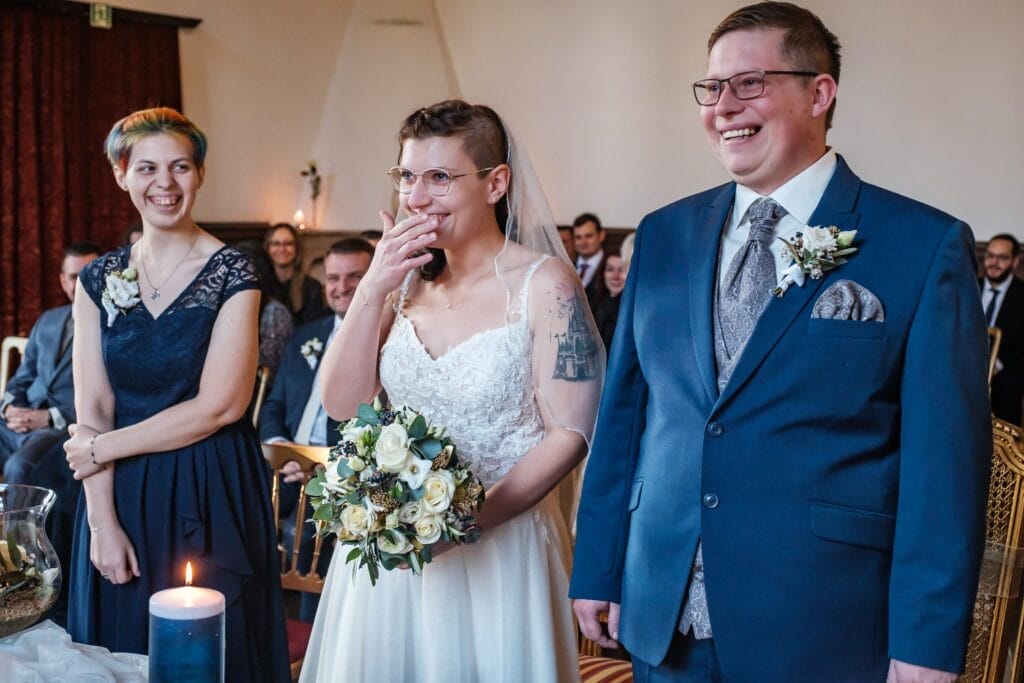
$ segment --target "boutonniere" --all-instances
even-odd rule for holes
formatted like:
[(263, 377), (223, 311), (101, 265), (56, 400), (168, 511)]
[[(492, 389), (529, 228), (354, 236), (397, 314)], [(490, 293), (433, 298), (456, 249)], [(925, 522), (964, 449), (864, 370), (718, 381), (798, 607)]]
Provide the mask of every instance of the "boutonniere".
[(812, 279), (820, 279), (826, 273), (847, 262), (847, 257), (856, 252), (857, 248), (852, 246), (857, 230), (841, 231), (836, 225), (826, 227), (808, 227), (805, 232), (798, 234), (792, 242), (779, 238), (784, 242), (793, 262), (783, 273), (783, 277), (778, 287), (773, 289), (773, 294), (781, 298), (791, 285), (803, 286), (806, 275)]
[(300, 348), (300, 352), (307, 362), (311, 370), (315, 369), (317, 361), (323, 350), (323, 344), (318, 337), (314, 337), (305, 341)]
[(107, 326), (111, 328), (118, 314), (126, 314), (131, 309), (140, 303), (138, 277), (136, 269), (131, 266), (122, 270), (116, 270), (107, 274), (105, 280), (105, 287), (102, 293), (101, 301), (104, 309), (107, 314)]

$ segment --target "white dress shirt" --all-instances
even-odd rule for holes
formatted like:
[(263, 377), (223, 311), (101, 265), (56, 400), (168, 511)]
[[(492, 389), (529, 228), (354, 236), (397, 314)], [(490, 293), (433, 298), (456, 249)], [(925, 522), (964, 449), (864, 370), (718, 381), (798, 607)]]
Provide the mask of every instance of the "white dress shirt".
[[(323, 357), (321, 353), (307, 403), (295, 435), (295, 443), (306, 445), (327, 445), (327, 415), (322, 406), (320, 384), (320, 362)], [(324, 344), (323, 353), (328, 349), (340, 326), (342, 317), (336, 316), (332, 330)]]
[(982, 293), (982, 307), (983, 313), (987, 308), (994, 296), (996, 298), (995, 307), (992, 318), (988, 325), (995, 326), (1002, 305), (1005, 300), (1005, 296), (1012, 280), (1012, 274), (1002, 282), (994, 285), (986, 278), (983, 283), (984, 287)]
[[(821, 158), (773, 192), (769, 196), (788, 212), (776, 227), (772, 252), (775, 257), (777, 278), (780, 283), (784, 272), (792, 263), (792, 257), (785, 245), (778, 238), (792, 241), (796, 234), (806, 230), (811, 216), (818, 205), (834, 173), (837, 163), (836, 153), (830, 148)], [(747, 211), (752, 203), (761, 196), (753, 190), (741, 185), (737, 185), (732, 211), (721, 239), (718, 270), (719, 286), (723, 285), (726, 273), (733, 258), (748, 239), (749, 221), (745, 219)]]
[(580, 276), (584, 288), (588, 287), (596, 275), (604, 255), (603, 251), (600, 250), (589, 257), (585, 257), (581, 255), (577, 255), (577, 271), (578, 273), (582, 264), (587, 263), (587, 268)]

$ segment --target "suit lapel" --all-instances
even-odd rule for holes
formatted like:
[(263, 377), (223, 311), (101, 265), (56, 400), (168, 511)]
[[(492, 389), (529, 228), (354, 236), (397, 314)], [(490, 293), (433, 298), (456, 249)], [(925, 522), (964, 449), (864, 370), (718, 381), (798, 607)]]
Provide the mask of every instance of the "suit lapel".
[(690, 301), (688, 306), (693, 344), (699, 370), (710, 401), (714, 402), (718, 396), (716, 366), (714, 357), (712, 316), (719, 247), (722, 232), (735, 196), (735, 184), (729, 184), (723, 188), (703, 210), (698, 218), (691, 238)]
[(72, 357), (73, 335), (73, 327), (72, 330), (72, 339), (64, 353), (60, 354), (60, 347), (63, 340), (63, 332), (66, 321), (70, 318), (72, 310), (69, 305), (64, 313), (60, 318), (59, 322), (56, 343), (53, 347), (53, 372), (51, 376), (51, 383), (58, 377), (71, 361)]
[[(816, 280), (808, 278), (802, 287), (791, 286), (782, 298), (773, 297), (756, 325), (727, 385), (718, 400), (718, 406), (723, 405), (750, 377), (776, 345), (798, 315), (817, 294), (826, 280), (831, 279), (827, 276)], [(860, 215), (854, 210), (861, 183), (839, 155), (835, 172), (818, 206), (809, 220), (809, 226), (836, 226), (843, 230), (856, 229)]]

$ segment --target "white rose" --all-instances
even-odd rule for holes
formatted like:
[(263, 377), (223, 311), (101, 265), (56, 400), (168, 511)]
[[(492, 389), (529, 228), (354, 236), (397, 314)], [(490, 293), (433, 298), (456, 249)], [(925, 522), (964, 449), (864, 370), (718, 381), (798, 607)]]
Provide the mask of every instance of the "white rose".
[(106, 277), (106, 291), (112, 303), (122, 309), (132, 307), (140, 302), (138, 284), (133, 281), (129, 281), (109, 273)]
[(384, 524), (385, 528), (390, 529), (397, 528), (400, 522), (400, 513), (397, 509), (387, 514)]
[(431, 471), (432, 463), (430, 460), (418, 458), (414, 456), (410, 456), (405, 466), (399, 474), (399, 478), (407, 484), (412, 489), (416, 489), (420, 488)]
[(346, 441), (350, 441), (358, 445), (361, 439), (362, 434), (366, 432), (370, 429), (370, 425), (356, 426), (350, 422), (349, 425), (344, 428), (342, 432), (342, 439)]
[(371, 519), (369, 512), (361, 506), (355, 506), (351, 505), (344, 508), (341, 514), (341, 522), (344, 529), (349, 533), (355, 536), (361, 537), (365, 537), (368, 532)]
[(361, 457), (357, 456), (351, 456), (347, 461), (348, 467), (355, 472), (359, 472), (363, 470), (366, 466), (365, 461)]
[(417, 536), (417, 541), (425, 545), (436, 543), (441, 537), (443, 525), (440, 516), (432, 514), (428, 514), (422, 516), (414, 525)]
[(802, 235), (803, 244), (803, 248), (815, 255), (834, 250), (837, 248), (835, 237), (825, 228), (807, 228)]
[(423, 484), (424, 495), (420, 501), (425, 512), (444, 512), (449, 508), (456, 488), (455, 482), (450, 472), (446, 470), (432, 471)]
[(388, 530), (377, 536), (377, 544), (379, 549), (384, 552), (398, 555), (410, 552), (413, 548), (412, 544), (404, 534), (396, 530)]
[(337, 491), (342, 491), (346, 490), (344, 483), (346, 478), (341, 475), (338, 470), (339, 462), (330, 464), (325, 471), (325, 480), (324, 485), (329, 489)]
[(379, 468), (386, 472), (396, 473), (401, 472), (410, 456), (409, 446), (410, 440), (406, 429), (396, 422), (383, 428), (377, 441), (376, 450), (376, 458)]
[(419, 520), (423, 514), (423, 510), (419, 501), (411, 501), (401, 506), (402, 507), (398, 510), (399, 514), (399, 518), (402, 523), (414, 525)]

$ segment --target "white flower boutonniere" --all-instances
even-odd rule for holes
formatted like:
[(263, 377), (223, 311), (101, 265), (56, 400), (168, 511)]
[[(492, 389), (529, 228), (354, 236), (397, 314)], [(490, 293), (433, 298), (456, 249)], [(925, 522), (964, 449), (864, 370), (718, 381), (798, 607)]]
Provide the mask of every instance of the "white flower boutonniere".
[(809, 227), (791, 242), (781, 238), (794, 261), (783, 273), (783, 277), (778, 287), (773, 289), (773, 294), (781, 298), (791, 285), (803, 286), (807, 274), (813, 279), (820, 279), (825, 273), (847, 262), (847, 257), (856, 252), (857, 248), (852, 246), (857, 230), (841, 231), (835, 225), (826, 227)]
[(118, 314), (126, 314), (131, 309), (140, 303), (138, 277), (136, 269), (131, 266), (121, 271), (113, 271), (107, 274), (105, 280), (105, 286), (101, 298), (102, 305), (107, 315), (107, 326), (111, 328)]
[(316, 336), (304, 342), (300, 348), (300, 352), (307, 362), (311, 370), (315, 368), (318, 360), (323, 350), (323, 344)]

